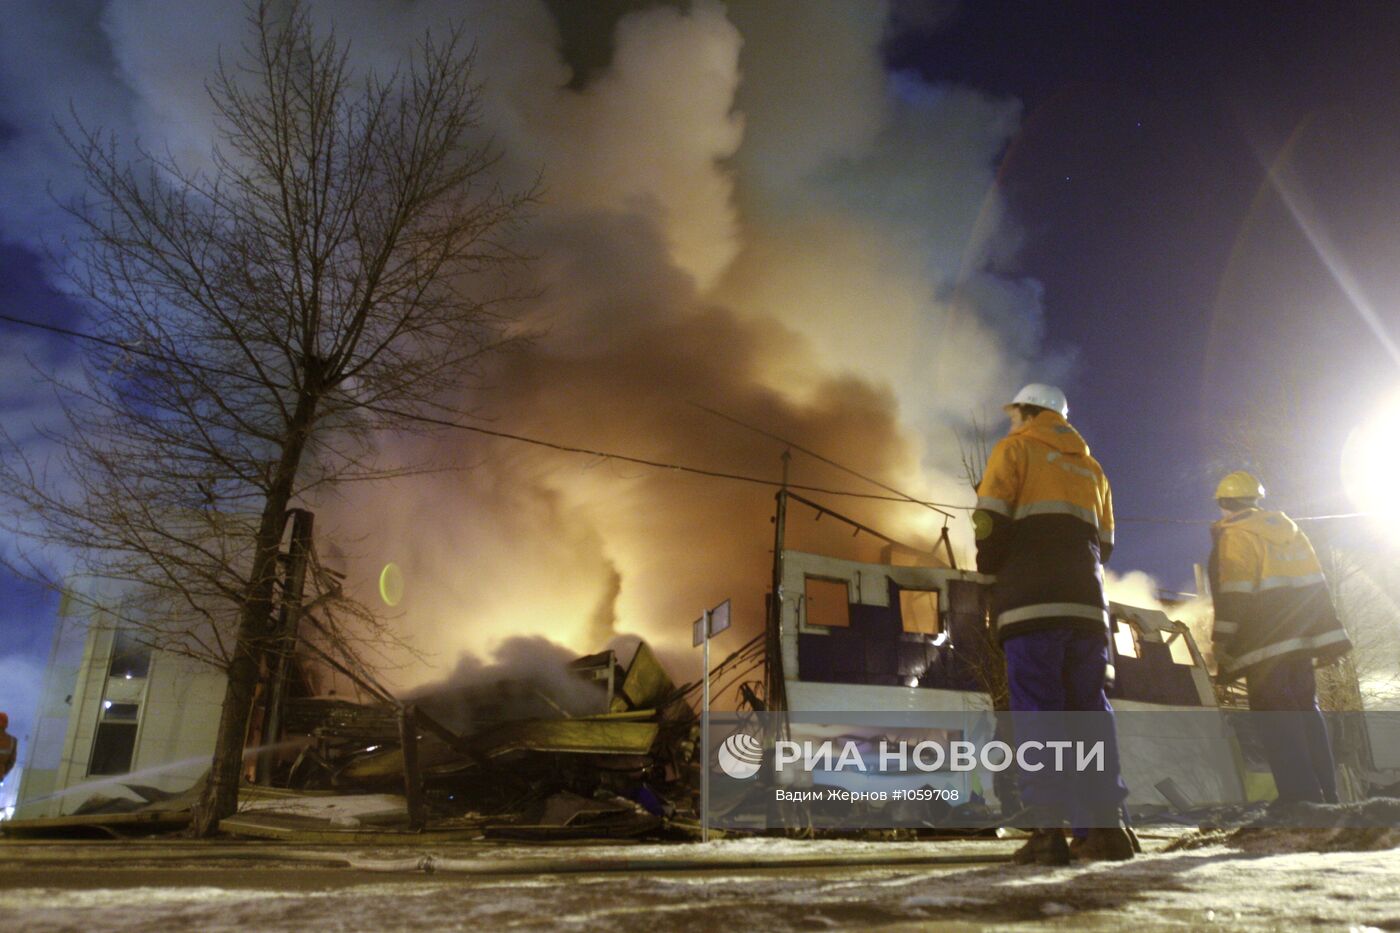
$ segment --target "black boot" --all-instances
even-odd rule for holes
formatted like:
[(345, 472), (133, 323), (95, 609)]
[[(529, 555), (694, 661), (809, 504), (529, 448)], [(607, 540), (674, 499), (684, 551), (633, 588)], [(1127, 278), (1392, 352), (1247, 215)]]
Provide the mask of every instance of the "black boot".
[(1088, 830), (1088, 834), (1073, 847), (1073, 855), (1076, 860), (1089, 861), (1116, 861), (1132, 859), (1135, 854), (1134, 839), (1124, 827), (1114, 828), (1095, 828)]
[(1041, 828), (1033, 830), (1031, 835), (1024, 845), (1013, 854), (1013, 862), (1017, 864), (1068, 865), (1070, 861), (1069, 848), (1060, 829)]

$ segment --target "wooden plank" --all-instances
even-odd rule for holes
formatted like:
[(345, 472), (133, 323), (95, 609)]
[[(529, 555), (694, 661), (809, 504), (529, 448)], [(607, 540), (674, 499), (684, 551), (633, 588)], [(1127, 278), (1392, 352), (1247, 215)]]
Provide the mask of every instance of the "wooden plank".
[(189, 810), (155, 811), (148, 810), (123, 813), (87, 814), (42, 818), (11, 820), (0, 822), (0, 832), (7, 836), (21, 837), (28, 836), (61, 835), (65, 832), (86, 829), (118, 831), (125, 829), (138, 829), (148, 831), (182, 828), (190, 823), (191, 815)]
[(532, 720), (502, 724), (479, 738), (478, 742), (487, 758), (494, 758), (517, 751), (533, 752), (639, 756), (649, 754), (658, 734), (659, 724), (655, 722), (634, 722), (616, 718), (598, 719)]
[(366, 827), (339, 829), (332, 828), (326, 821), (278, 814), (240, 814), (221, 821), (220, 830), (242, 837), (281, 840), (303, 843), (321, 843), (355, 845), (419, 845), (435, 842), (460, 842), (476, 840), (482, 837), (481, 827), (471, 827), (416, 831)]

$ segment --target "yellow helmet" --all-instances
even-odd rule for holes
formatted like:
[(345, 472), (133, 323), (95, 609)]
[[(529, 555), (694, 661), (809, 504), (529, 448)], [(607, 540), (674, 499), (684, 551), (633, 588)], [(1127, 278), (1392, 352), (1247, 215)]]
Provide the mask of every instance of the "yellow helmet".
[(1216, 487), (1215, 499), (1259, 499), (1265, 497), (1265, 489), (1256, 477), (1245, 471), (1234, 471), (1225, 476)]

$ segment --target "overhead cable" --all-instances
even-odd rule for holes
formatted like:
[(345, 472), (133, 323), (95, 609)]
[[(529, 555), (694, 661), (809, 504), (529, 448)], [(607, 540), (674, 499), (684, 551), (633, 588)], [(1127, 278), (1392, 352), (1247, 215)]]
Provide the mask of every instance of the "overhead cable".
[[(628, 463), (663, 470), (775, 488), (785, 488), (851, 498), (918, 505), (938, 511), (949, 509), (972, 512), (976, 504), (958, 504), (918, 499), (856, 472), (815, 452), (693, 402), (696, 407), (787, 444), (797, 450), (896, 494), (877, 494), (805, 484), (791, 483), (755, 476), (703, 468), (562, 443), (371, 404), (362, 406), (367, 410), (395, 418), (514, 441), (557, 451)], [(97, 343), (111, 348), (180, 366), (266, 384), (273, 388), (287, 390), (288, 386), (267, 383), (243, 373), (182, 359), (84, 332), (0, 313), (0, 321), (45, 331), (69, 338)], [(1202, 526), (1212, 524), (1210, 519), (1180, 519), (1149, 517), (1118, 517), (1118, 524), (1172, 524)], [(1359, 518), (1374, 515), (1367, 511), (1315, 516), (1292, 516), (1294, 521), (1319, 521)]]

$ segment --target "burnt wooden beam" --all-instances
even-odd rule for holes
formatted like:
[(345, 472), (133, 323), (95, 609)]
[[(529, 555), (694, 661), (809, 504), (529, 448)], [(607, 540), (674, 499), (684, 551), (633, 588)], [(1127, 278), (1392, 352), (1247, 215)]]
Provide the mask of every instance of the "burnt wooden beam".
[(405, 790), (410, 827), (419, 831), (426, 825), (426, 806), (424, 794), (422, 772), (419, 764), (418, 751), (417, 723), (415, 715), (415, 707), (411, 704), (406, 704), (401, 708), (399, 722)]

